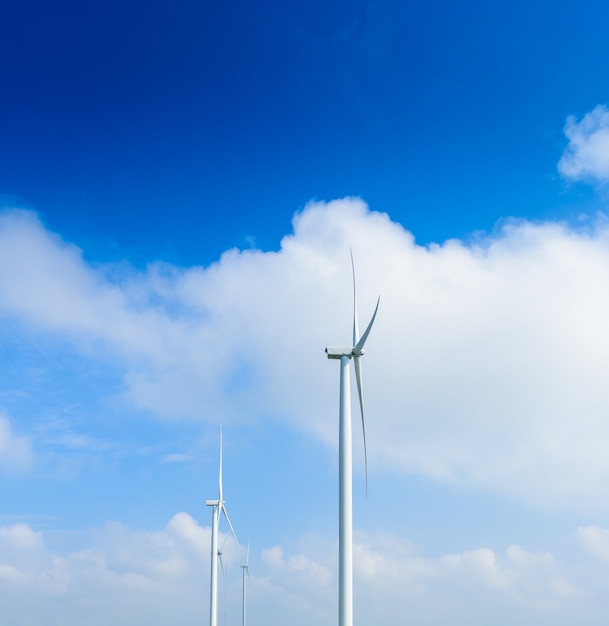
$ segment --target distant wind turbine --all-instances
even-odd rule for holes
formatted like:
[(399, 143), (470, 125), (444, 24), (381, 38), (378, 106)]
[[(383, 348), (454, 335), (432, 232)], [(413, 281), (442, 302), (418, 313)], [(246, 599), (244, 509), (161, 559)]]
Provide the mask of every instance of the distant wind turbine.
[(243, 586), (242, 609), (242, 626), (246, 626), (246, 573), (248, 580), (250, 576), (249, 573), (249, 542), (246, 555), (246, 561), (241, 567), (243, 571)]
[(237, 541), (236, 535), (228, 515), (223, 497), (222, 470), (222, 431), (220, 431), (220, 452), (219, 475), (219, 496), (217, 500), (206, 500), (206, 505), (212, 507), (211, 549), (211, 566), (210, 589), (210, 626), (217, 626), (217, 588), (218, 560), (222, 557), (218, 549), (218, 529), (221, 513), (223, 513), (234, 537)]
[(353, 626), (353, 554), (352, 531), (352, 431), (350, 389), (350, 374), (349, 363), (352, 358), (354, 362), (359, 402), (361, 411), (366, 473), (366, 491), (367, 489), (367, 455), (362, 382), (362, 373), (360, 359), (364, 352), (363, 348), (374, 322), (380, 302), (380, 296), (371, 320), (363, 335), (359, 337), (357, 314), (356, 284), (353, 257), (351, 253), (353, 279), (354, 305), (353, 341), (352, 346), (343, 347), (326, 347), (327, 358), (340, 360), (339, 444), (339, 626)]

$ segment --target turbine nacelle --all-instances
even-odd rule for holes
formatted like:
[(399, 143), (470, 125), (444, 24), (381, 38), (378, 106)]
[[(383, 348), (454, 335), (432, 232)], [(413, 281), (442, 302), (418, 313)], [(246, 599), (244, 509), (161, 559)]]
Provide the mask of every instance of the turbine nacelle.
[(350, 358), (354, 357), (358, 357), (364, 354), (363, 349), (356, 353), (354, 347), (338, 347), (332, 346), (325, 349), (329, 359), (340, 359), (344, 356)]

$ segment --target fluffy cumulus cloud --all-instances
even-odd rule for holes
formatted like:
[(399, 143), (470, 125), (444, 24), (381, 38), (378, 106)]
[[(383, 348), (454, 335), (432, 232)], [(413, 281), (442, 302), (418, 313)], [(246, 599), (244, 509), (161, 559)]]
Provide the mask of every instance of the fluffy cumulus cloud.
[(468, 614), (472, 623), (515, 623), (523, 612), (530, 617), (536, 613), (541, 621), (557, 619), (562, 611), (571, 612), (576, 610), (582, 597), (580, 587), (565, 574), (565, 567), (550, 554), (532, 552), (513, 544), (501, 553), (488, 548), (479, 548), (431, 558), (416, 554), (408, 543), (398, 537), (385, 535), (375, 536), (362, 535), (355, 548), (356, 581), (370, 598), (365, 607), (375, 606), (372, 600), (375, 594), (383, 594), (393, 599), (384, 619), (391, 620), (391, 615), (399, 606), (403, 615), (416, 611), (416, 622), (429, 620), (433, 623), (446, 623), (456, 616)]
[[(4, 624), (45, 624), (63, 626), (82, 624), (132, 624), (134, 619), (154, 625), (174, 622), (176, 614), (187, 624), (199, 623), (205, 613), (207, 597), (201, 590), (209, 583), (209, 528), (200, 527), (187, 513), (179, 513), (173, 517), (164, 529), (157, 531), (135, 531), (121, 524), (109, 523), (102, 529), (88, 532), (84, 545), (70, 550), (65, 547), (66, 535), (62, 535), (61, 548), (52, 547), (53, 537), (47, 538), (24, 523), (0, 527), (0, 621)], [(225, 563), (233, 568), (243, 552), (229, 537), (222, 535)]]
[[(72, 537), (63, 532), (59, 541), (51, 532), (40, 533), (24, 523), (0, 527), (0, 619), (2, 623), (19, 625), (44, 624), (56, 626), (146, 623), (155, 626), (170, 623), (199, 624), (207, 618), (209, 578), (209, 528), (200, 526), (189, 514), (179, 513), (160, 531), (133, 530), (121, 524), (109, 523), (102, 528)], [(565, 567), (549, 554), (530, 552), (519, 546), (510, 546), (500, 554), (486, 547), (432, 558), (416, 554), (406, 539), (387, 535), (359, 535), (354, 543), (356, 613), (358, 623), (403, 624), (406, 618), (414, 623), (442, 624), (458, 615), (467, 615), (467, 624), (512, 624), (519, 621), (522, 609), (539, 624), (573, 624), (573, 612), (590, 617), (583, 608), (588, 601)], [(329, 624), (336, 623), (336, 543), (324, 536), (302, 537), (296, 549), (288, 550), (278, 545), (250, 553), (251, 574), (248, 606), (252, 623)], [(240, 614), (242, 581), (239, 567), (245, 551), (222, 534), (223, 552), (227, 574), (220, 586), (219, 609), (233, 623)]]
[(371, 467), (425, 476), (438, 481), (502, 493), (541, 506), (581, 509), (606, 508), (609, 501), (609, 397), (606, 382), (609, 360), (609, 228), (602, 221), (578, 232), (558, 223), (509, 223), (493, 235), (468, 242), (453, 240), (425, 247), (417, 245), (411, 234), (384, 214), (370, 211), (363, 201), (349, 198), (328, 203), (312, 203), (294, 218), (294, 233), (284, 238), (277, 252), (230, 250), (210, 267), (180, 268), (156, 263), (142, 272), (116, 267), (90, 266), (78, 249), (46, 230), (34, 214), (9, 210), (0, 215), (0, 316), (31, 334), (61, 338), (87, 359), (108, 361), (122, 373), (124, 400), (133, 407), (169, 419), (196, 417), (203, 419), (279, 419), (298, 429), (306, 429), (330, 446), (336, 445), (336, 394), (338, 367), (325, 359), (324, 346), (350, 342), (352, 301), (349, 245), (356, 259), (360, 320), (366, 324), (379, 292), (382, 297), (377, 321), (369, 339), (364, 363)]
[(609, 181), (609, 111), (606, 106), (599, 105), (578, 121), (574, 116), (570, 116), (567, 120), (564, 131), (569, 143), (563, 154), (559, 163), (559, 172), (568, 179), (576, 181), (581, 180), (603, 184)]

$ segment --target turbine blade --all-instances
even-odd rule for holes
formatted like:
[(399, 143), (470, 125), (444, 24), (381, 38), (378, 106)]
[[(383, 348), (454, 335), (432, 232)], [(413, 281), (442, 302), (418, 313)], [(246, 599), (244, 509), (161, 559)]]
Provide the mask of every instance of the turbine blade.
[(225, 536), (218, 550), (219, 554), (223, 554), (225, 548), (229, 537), (228, 535), (226, 536)]
[(368, 492), (368, 472), (367, 451), (366, 434), (364, 413), (363, 392), (362, 373), (360, 359), (361, 357), (356, 355), (354, 359), (357, 387), (360, 407), (361, 411), (362, 425), (363, 439), (365, 462), (365, 471), (366, 493), (366, 497)]
[(371, 329), (378, 311), (378, 309), (380, 302), (380, 297), (379, 295), (374, 313), (369, 324), (364, 333), (355, 346), (353, 350), (353, 355), (358, 357), (361, 353), (363, 348)]
[(221, 426), (220, 435), (220, 452), (219, 475), (219, 500), (223, 502), (223, 492), (222, 469), (222, 428)]
[(238, 544), (238, 540), (235, 532), (231, 522), (228, 515), (226, 508), (223, 502), (222, 501), (220, 505), (221, 507), (227, 522), (234, 537)]
[(352, 266), (353, 286), (354, 305), (353, 322), (353, 347), (357, 344), (359, 340), (359, 334), (357, 314), (357, 307), (356, 286), (356, 282), (354, 262), (352, 250), (350, 247), (351, 262)]
[(221, 568), (222, 573), (224, 577), (226, 577), (226, 573), (223, 562), (222, 556), (222, 552), (218, 552), (218, 558)]

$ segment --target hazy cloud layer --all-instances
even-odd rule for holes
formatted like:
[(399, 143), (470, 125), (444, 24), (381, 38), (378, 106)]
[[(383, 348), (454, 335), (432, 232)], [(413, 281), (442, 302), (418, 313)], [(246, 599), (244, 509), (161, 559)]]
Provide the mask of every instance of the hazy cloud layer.
[(570, 116), (567, 120), (564, 131), (569, 143), (560, 160), (558, 167), (561, 174), (567, 178), (575, 181), (580, 180), (598, 183), (606, 183), (609, 179), (609, 110), (604, 105), (598, 105), (578, 122), (574, 116)]
[(205, 420), (278, 418), (335, 446), (338, 367), (324, 356), (324, 346), (350, 341), (352, 306), (349, 246), (353, 247), (357, 267), (360, 321), (366, 324), (379, 292), (383, 299), (364, 359), (371, 467), (424, 475), (432, 479), (504, 493), (537, 505), (579, 509), (607, 508), (609, 500), (609, 397), (605, 378), (609, 367), (609, 229), (603, 221), (577, 232), (559, 224), (509, 223), (494, 235), (469, 242), (453, 240), (427, 247), (417, 246), (411, 234), (384, 214), (371, 212), (360, 199), (311, 204), (294, 218), (294, 233), (284, 238), (278, 252), (230, 250), (212, 267), (180, 268), (154, 263), (143, 273), (124, 267), (92, 267), (78, 249), (46, 230), (33, 213), (9, 210), (0, 215), (0, 315), (21, 325), (23, 332), (65, 339), (82, 358), (100, 360), (123, 373), (123, 396), (130, 405), (169, 419), (191, 416)]
[[(202, 592), (203, 584), (209, 586), (209, 528), (200, 527), (187, 513), (178, 513), (161, 531), (134, 531), (121, 524), (109, 523), (102, 529), (85, 533), (85, 546), (74, 550), (51, 548), (43, 535), (24, 524), (0, 527), (0, 622), (7, 624), (47, 624), (57, 626), (84, 624), (130, 624), (135, 620), (158, 625), (174, 622), (176, 614), (186, 623), (197, 623), (205, 613), (207, 595)], [(242, 551), (229, 537), (221, 534), (225, 562), (228, 568), (234, 566)], [(59, 545), (64, 546), (70, 534), (62, 533)], [(76, 533), (75, 540), (83, 542), (83, 535)]]
[[(145, 622), (153, 626), (169, 623), (199, 624), (206, 619), (209, 578), (209, 527), (201, 527), (190, 515), (179, 512), (161, 531), (136, 531), (118, 523), (107, 523), (103, 528), (72, 536), (38, 532), (24, 524), (0, 527), (0, 619), (3, 623), (65, 625)], [(571, 579), (579, 571), (571, 564), (559, 563), (551, 554), (531, 552), (519, 546), (510, 546), (500, 553), (485, 547), (431, 558), (416, 554), (407, 539), (396, 536), (359, 534), (354, 546), (356, 614), (362, 623), (373, 623), (375, 618), (390, 626), (404, 623), (405, 615), (415, 623), (441, 624), (467, 614), (467, 624), (514, 624), (524, 612), (538, 624), (570, 624), (577, 613), (591, 624), (603, 622), (591, 607), (603, 602), (601, 592), (597, 598), (582, 593), (580, 583)], [(291, 551), (275, 546), (252, 551), (249, 612), (252, 623), (327, 624), (336, 623), (336, 543), (323, 536), (301, 538), (299, 546)], [(220, 616), (226, 609), (230, 624), (241, 612), (241, 562), (246, 554), (224, 533), (221, 537), (227, 576), (220, 584)], [(66, 543), (80, 543), (76, 548), (66, 548)]]

